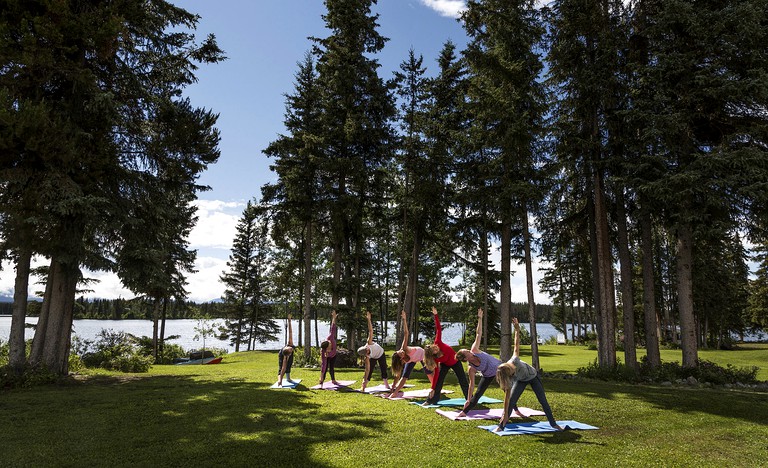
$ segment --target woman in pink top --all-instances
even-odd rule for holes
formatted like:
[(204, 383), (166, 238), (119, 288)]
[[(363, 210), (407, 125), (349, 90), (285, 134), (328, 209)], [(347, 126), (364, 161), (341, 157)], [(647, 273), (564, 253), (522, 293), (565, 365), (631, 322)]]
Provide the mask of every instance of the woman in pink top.
[(432, 312), (435, 323), (435, 339), (433, 344), (425, 347), (425, 362), (428, 368), (432, 370), (436, 369), (439, 364), (439, 371), (436, 378), (432, 380), (432, 389), (430, 393), (430, 397), (425, 401), (424, 405), (429, 405), (437, 403), (440, 398), (443, 384), (449, 370), (453, 370), (457, 378), (466, 400), (468, 397), (468, 384), (467, 377), (462, 364), (455, 357), (455, 352), (452, 347), (442, 342), (441, 335), (441, 326), (436, 308), (432, 306)]
[(431, 383), (434, 377), (434, 373), (425, 366), (424, 359), (425, 352), (423, 348), (408, 346), (409, 334), (406, 312), (401, 310), (401, 315), (403, 323), (403, 340), (401, 348), (395, 352), (392, 358), (392, 371), (395, 377), (396, 384), (392, 391), (386, 398), (395, 397), (405, 384), (417, 362), (422, 363), (422, 367)]
[(321, 375), (319, 385), (322, 385), (326, 376), (326, 372), (329, 370), (333, 385), (339, 385), (335, 379), (335, 362), (337, 354), (337, 338), (336, 311), (334, 310), (331, 314), (332, 320), (329, 335), (321, 344), (321, 360), (322, 358)]

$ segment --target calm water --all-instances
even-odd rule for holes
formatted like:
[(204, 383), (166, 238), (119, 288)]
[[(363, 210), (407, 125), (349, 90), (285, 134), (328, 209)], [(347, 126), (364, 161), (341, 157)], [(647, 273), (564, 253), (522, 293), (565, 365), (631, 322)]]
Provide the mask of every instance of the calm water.
[[(110, 329), (114, 331), (121, 331), (138, 336), (152, 336), (152, 322), (147, 320), (74, 320), (73, 333), (83, 339), (94, 340), (99, 332), (104, 329)], [(177, 335), (181, 337), (167, 342), (181, 345), (186, 350), (203, 348), (202, 339), (194, 339), (198, 334), (194, 329), (200, 325), (197, 319), (174, 319), (166, 321), (165, 336)], [(463, 332), (463, 324), (444, 324), (443, 341), (450, 345), (456, 345)], [(0, 340), (7, 342), (10, 334), (11, 316), (0, 316)], [(541, 323), (536, 325), (538, 334), (544, 340), (557, 335), (557, 331), (551, 324)], [(234, 352), (234, 347), (227, 342), (210, 337), (206, 337), (205, 347), (225, 348), (230, 352)], [(279, 340), (263, 343), (257, 343), (256, 349), (263, 350), (271, 350), (278, 349), (285, 341), (284, 334)], [(328, 336), (330, 324), (326, 322), (318, 322), (318, 330), (321, 341)], [(294, 340), (298, 345), (298, 331), (300, 324), (295, 319), (292, 323), (294, 335)], [(34, 334), (34, 329), (26, 328), (26, 338), (31, 339)], [(26, 324), (37, 324), (37, 317), (27, 317)], [(390, 322), (388, 330), (390, 334), (394, 333), (394, 322)], [(279, 326), (282, 332), (285, 320), (277, 320)], [(211, 324), (221, 324), (224, 320), (211, 320)], [(313, 335), (311, 343), (315, 343), (314, 322), (312, 327)], [(526, 324), (522, 324), (523, 328), (528, 328)]]

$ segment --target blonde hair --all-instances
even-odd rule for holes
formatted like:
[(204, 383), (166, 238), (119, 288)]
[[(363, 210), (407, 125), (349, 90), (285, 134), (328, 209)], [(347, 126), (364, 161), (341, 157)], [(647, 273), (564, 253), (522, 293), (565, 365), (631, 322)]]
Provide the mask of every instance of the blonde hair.
[(505, 362), (497, 367), (496, 378), (499, 385), (503, 391), (507, 391), (512, 385), (512, 381), (516, 372), (516, 368), (513, 364), (509, 362)]
[(367, 345), (363, 345), (357, 349), (357, 354), (361, 357), (366, 357), (368, 354), (368, 350)]
[(400, 379), (402, 372), (404, 368), (403, 360), (399, 354), (395, 352), (392, 357), (391, 368), (396, 380)]
[(467, 360), (466, 355), (465, 357), (464, 351), (468, 351), (465, 349), (460, 349), (460, 350), (456, 352), (455, 357), (456, 360), (460, 362), (466, 362)]
[(436, 355), (439, 350), (435, 352), (435, 348), (438, 346), (433, 344), (425, 346), (425, 352), (424, 359), (426, 367), (431, 371), (433, 371), (437, 368)]

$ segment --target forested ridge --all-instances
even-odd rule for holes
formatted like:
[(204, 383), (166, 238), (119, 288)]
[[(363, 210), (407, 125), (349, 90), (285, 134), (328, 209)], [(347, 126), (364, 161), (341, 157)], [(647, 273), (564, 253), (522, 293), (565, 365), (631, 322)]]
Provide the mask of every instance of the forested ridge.
[[(194, 306), (214, 316), (226, 315), (228, 336), (236, 346), (271, 336), (275, 318), (290, 314), (303, 320), (303, 352), (310, 356), (313, 320), (335, 310), (350, 349), (364, 339), (366, 310), (379, 321), (392, 321), (404, 310), (413, 339), (431, 328), (429, 309), (437, 305), (445, 319), (470, 323), (478, 308), (486, 310), (483, 344), (499, 341), (502, 360), (512, 355), (512, 316), (531, 324), (533, 366), (539, 367), (535, 323), (551, 321), (574, 340), (594, 329), (597, 338), (598, 367), (616, 367), (619, 348), (629, 369), (639, 366), (635, 349), (646, 348), (645, 366), (660, 367), (659, 346), (669, 341), (681, 348), (683, 367), (696, 367), (698, 348), (725, 346), (733, 334), (768, 326), (768, 1), (554, 0), (542, 8), (534, 1), (470, 0), (460, 18), (469, 40), (464, 50), (447, 40), (438, 57), (425, 59), (412, 49), (393, 76), (382, 76), (377, 56), (388, 40), (379, 33), (374, 0), (325, 0), (325, 37), (310, 37), (285, 100), (284, 130), (257, 157), (269, 157), (276, 180), (259, 188), (243, 212), (224, 273), (222, 303)], [(204, 188), (195, 183), (199, 174), (219, 158), (217, 116), (184, 98), (183, 88), (196, 81), (195, 70), (225, 59), (213, 35), (196, 43), (193, 33), (200, 18), (163, 0), (137, 2), (4, 2), (0, 15), (0, 156), (0, 253), (17, 267), (9, 361), (13, 368), (40, 367), (66, 375), (72, 319), (79, 314), (148, 315), (155, 323), (153, 347), (163, 342), (161, 320), (187, 313), (186, 275), (193, 270), (196, 253), (186, 240), (197, 219), (191, 203)], [(77, 300), (79, 289), (88, 289), (83, 269), (114, 271), (141, 300), (127, 304)], [(527, 304), (511, 304), (512, 262), (524, 265)], [(551, 297), (551, 315), (534, 301), (533, 269), (538, 258), (545, 267), (540, 287)], [(29, 357), (24, 354), (23, 318), (32, 311), (40, 317)], [(31, 277), (43, 278), (45, 287), (41, 303), (29, 303), (26, 296)], [(34, 254), (50, 260), (47, 268), (30, 271)], [(750, 279), (749, 260), (758, 266)]]

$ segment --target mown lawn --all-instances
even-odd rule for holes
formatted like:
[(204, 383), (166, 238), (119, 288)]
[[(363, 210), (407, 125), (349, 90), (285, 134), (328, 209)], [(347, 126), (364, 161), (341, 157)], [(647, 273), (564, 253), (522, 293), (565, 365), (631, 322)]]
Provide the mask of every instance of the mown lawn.
[[(351, 392), (312, 391), (308, 388), (318, 381), (317, 369), (295, 369), (291, 376), (304, 380), (297, 390), (270, 390), (276, 370), (276, 352), (249, 352), (228, 355), (220, 365), (186, 366), (157, 366), (145, 375), (99, 373), (65, 385), (0, 392), (0, 432), (4, 436), (0, 454), (0, 467), (33, 466), (167, 466), (180, 467), (229, 466), (353, 467), (366, 466), (502, 466), (768, 466), (768, 394), (737, 390), (629, 385), (583, 380), (545, 379), (544, 384), (556, 418), (574, 420), (597, 426), (599, 430), (502, 437), (477, 429), (478, 422), (454, 422), (418, 406)], [(595, 352), (573, 346), (544, 346), (540, 364), (548, 371), (572, 371), (593, 361)], [(742, 366), (768, 364), (768, 344), (741, 352), (716, 352), (702, 359)], [(361, 370), (340, 369), (336, 378), (361, 381)], [(532, 392), (526, 389), (519, 404), (539, 409)], [(428, 386), (422, 374), (415, 374), (416, 389)], [(502, 399), (500, 390), (494, 383), (486, 395)], [(461, 393), (452, 374), (446, 387)]]

